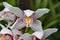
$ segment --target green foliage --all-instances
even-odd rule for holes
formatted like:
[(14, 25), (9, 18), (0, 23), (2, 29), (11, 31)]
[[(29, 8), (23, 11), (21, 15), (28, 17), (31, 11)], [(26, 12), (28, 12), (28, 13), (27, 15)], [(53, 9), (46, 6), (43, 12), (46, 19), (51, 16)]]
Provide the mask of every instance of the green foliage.
[(7, 0), (5, 1), (11, 4), (11, 5), (16, 6), (16, 1), (14, 0)]
[[(5, 25), (9, 23), (5, 20), (1, 20), (3, 21), (0, 21), (0, 23), (4, 25)], [(0, 25), (0, 31), (2, 29)]]
[(44, 29), (46, 29), (52, 26), (52, 25), (56, 25), (60, 20), (56, 20), (52, 21), (46, 25), (45, 24)]
[(1, 22), (0, 20), (0, 23), (4, 25), (7, 24), (8, 24), (6, 20), (2, 20)]
[(2, 2), (0, 2), (0, 6), (2, 6)]
[(47, 7), (48, 1), (50, 0), (44, 0), (41, 2), (41, 6), (39, 6), (43, 8)]
[(48, 37), (50, 40), (59, 40), (60, 38), (60, 31), (57, 32), (53, 34)]
[(30, 27), (28, 33), (32, 34), (34, 32)]

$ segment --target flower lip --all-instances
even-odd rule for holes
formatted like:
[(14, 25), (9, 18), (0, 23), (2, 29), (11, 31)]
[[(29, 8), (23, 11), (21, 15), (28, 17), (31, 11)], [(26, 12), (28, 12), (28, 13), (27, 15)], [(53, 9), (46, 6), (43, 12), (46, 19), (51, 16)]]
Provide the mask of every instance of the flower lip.
[(30, 17), (26, 17), (26, 21), (27, 27), (31, 27), (30, 26), (32, 22), (32, 18)]
[(42, 40), (38, 38), (37, 37), (33, 35), (31, 36), (32, 40)]
[[(33, 35), (39, 39), (42, 39), (43, 37), (44, 32), (43, 31), (39, 32), (41, 31), (37, 31), (32, 34)], [(40, 35), (40, 36), (39, 37), (39, 35)]]
[(29, 10), (24, 10), (24, 12), (27, 17), (31, 16), (34, 12), (35, 11)]
[(13, 40), (13, 36), (9, 34), (5, 34), (4, 33), (5, 37), (8, 36), (12, 39), (10, 40)]

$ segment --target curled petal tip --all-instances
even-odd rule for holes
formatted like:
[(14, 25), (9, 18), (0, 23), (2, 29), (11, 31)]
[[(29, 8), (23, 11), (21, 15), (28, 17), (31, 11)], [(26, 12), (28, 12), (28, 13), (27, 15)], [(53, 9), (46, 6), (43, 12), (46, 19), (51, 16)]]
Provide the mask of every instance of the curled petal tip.
[(13, 7), (11, 5), (6, 2), (3, 2), (3, 5), (8, 8), (9, 7)]

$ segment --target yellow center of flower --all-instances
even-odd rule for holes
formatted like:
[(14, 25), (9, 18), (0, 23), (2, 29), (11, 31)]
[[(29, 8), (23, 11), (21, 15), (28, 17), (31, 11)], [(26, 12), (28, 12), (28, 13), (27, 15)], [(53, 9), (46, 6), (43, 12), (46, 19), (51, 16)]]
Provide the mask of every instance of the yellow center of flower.
[(28, 25), (29, 26), (31, 22), (31, 17), (26, 17), (26, 22)]

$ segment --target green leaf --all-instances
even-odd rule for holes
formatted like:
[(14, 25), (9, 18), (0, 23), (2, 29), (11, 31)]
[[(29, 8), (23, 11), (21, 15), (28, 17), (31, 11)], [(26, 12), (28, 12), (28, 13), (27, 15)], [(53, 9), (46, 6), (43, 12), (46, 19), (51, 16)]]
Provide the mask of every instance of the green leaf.
[(59, 2), (55, 4), (54, 7), (55, 9), (60, 6), (60, 2)]
[(45, 25), (49, 24), (48, 23), (57, 19), (60, 19), (60, 13), (51, 18), (47, 21), (46, 20)]
[(39, 18), (37, 19), (39, 20), (43, 22), (44, 22), (45, 18), (46, 18), (47, 14), (45, 14)]
[(7, 24), (8, 24), (6, 20), (2, 20), (1, 22), (0, 20), (0, 23), (4, 25)]
[(30, 28), (28, 32), (28, 33), (32, 34), (34, 31)]
[(41, 0), (37, 0), (39, 1), (35, 0), (35, 5), (34, 9), (36, 10), (36, 9), (40, 8), (40, 6)]
[(49, 0), (43, 0), (42, 4), (41, 2), (41, 7), (43, 8), (47, 7), (48, 1)]
[(49, 0), (49, 5), (50, 11), (52, 15), (52, 17), (56, 15), (56, 14), (53, 2), (51, 1), (53, 0)]
[(33, 11), (34, 9), (34, 5), (33, 0), (30, 0), (30, 7)]
[(60, 38), (60, 31), (59, 31), (55, 33), (50, 36), (49, 37), (50, 40), (59, 40)]
[(3, 6), (2, 2), (0, 2), (0, 6)]
[(44, 25), (44, 29), (46, 29), (52, 26), (57, 24), (60, 20), (54, 20), (52, 21), (45, 26)]

